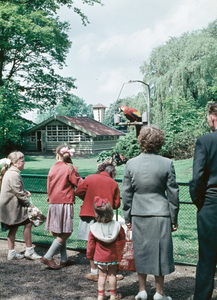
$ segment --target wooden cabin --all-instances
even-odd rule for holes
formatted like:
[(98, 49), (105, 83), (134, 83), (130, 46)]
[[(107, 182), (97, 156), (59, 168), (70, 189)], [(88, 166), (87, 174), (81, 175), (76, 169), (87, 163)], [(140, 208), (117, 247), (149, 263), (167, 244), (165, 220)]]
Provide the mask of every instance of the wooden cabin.
[(115, 146), (119, 138), (125, 134), (119, 131), (88, 117), (78, 117), (58, 116), (54, 116), (31, 128), (24, 133), (24, 137), (26, 145), (26, 151), (37, 152), (47, 152), (54, 151), (57, 146), (64, 144), (68, 145), (73, 148), (74, 148), (77, 154), (83, 154), (98, 153), (104, 150), (112, 150)]

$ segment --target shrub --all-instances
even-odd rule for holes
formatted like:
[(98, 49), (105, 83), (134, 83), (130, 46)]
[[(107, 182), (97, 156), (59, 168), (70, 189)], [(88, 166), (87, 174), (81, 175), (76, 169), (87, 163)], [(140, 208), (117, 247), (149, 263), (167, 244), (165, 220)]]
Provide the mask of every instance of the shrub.
[(114, 149), (115, 152), (122, 155), (125, 158), (129, 159), (139, 155), (141, 152), (139, 146), (139, 144), (134, 132), (129, 132), (124, 138), (119, 140), (116, 145)]
[(104, 162), (106, 159), (110, 160), (111, 158), (112, 152), (114, 151), (103, 151), (101, 152), (100, 152), (97, 158), (97, 161), (99, 164)]

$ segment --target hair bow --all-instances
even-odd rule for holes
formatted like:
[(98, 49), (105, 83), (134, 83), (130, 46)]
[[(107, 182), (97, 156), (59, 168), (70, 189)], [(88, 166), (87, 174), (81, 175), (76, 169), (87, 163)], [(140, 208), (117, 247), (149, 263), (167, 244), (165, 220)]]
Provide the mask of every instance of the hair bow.
[(11, 163), (11, 160), (7, 158), (4, 158), (0, 160), (0, 165), (3, 164), (7, 164), (9, 167)]
[(105, 204), (108, 203), (108, 199), (106, 197), (105, 199), (101, 198), (98, 196), (97, 195), (94, 199), (94, 203), (95, 202), (97, 207), (101, 207), (103, 202)]
[(102, 162), (97, 165), (97, 167), (101, 166), (103, 164), (112, 164), (112, 159), (107, 159), (109, 158), (106, 159)]
[(61, 154), (68, 153), (72, 158), (75, 152), (74, 148), (70, 149), (67, 147), (65, 147), (61, 149), (60, 152)]

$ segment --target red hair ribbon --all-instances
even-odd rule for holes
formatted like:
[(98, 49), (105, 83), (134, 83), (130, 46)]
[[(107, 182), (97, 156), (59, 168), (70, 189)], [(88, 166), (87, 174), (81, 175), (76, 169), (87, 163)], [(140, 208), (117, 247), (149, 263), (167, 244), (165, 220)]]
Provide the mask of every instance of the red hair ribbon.
[(105, 199), (101, 198), (98, 196), (97, 195), (94, 199), (94, 203), (95, 202), (97, 207), (103, 206), (102, 205), (103, 202), (105, 204), (108, 203), (108, 199), (106, 197)]

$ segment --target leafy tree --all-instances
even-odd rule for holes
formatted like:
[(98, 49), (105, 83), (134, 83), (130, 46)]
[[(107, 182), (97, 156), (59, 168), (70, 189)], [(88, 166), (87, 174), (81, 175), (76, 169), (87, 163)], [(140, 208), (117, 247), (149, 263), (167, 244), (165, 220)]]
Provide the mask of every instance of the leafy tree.
[(180, 97), (175, 98), (170, 97), (163, 101), (162, 111), (163, 115), (163, 120), (160, 126), (165, 132), (165, 143), (162, 148), (161, 153), (162, 155), (177, 158), (177, 159), (184, 158), (189, 158), (193, 156), (193, 152), (195, 143), (197, 137), (206, 133), (209, 131), (207, 126), (206, 115), (207, 114), (206, 109), (202, 108), (197, 108), (195, 101), (192, 98), (188, 101)]
[[(57, 16), (57, 12), (61, 5), (65, 5), (69, 8), (73, 8), (75, 13), (80, 15), (83, 25), (87, 25), (89, 21), (79, 8), (75, 7), (72, 0), (10, 0), (6, 1), (0, 0), (0, 87), (4, 95), (1, 99), (1, 107), (3, 111), (8, 111), (8, 107), (13, 105), (11, 94), (16, 95), (16, 103), (17, 111), (10, 115), (11, 119), (7, 119), (8, 113), (1, 117), (5, 120), (5, 126), (19, 114), (37, 108), (41, 110), (54, 106), (59, 103), (66, 105), (74, 99), (71, 96), (71, 89), (76, 87), (74, 83), (75, 79), (71, 77), (63, 77), (55, 73), (54, 67), (62, 68), (65, 64), (67, 54), (71, 45), (71, 42), (68, 36), (69, 22), (61, 22)], [(85, 0), (81, 2), (91, 5), (97, 3), (101, 3), (101, 0)], [(10, 89), (10, 95), (5, 93), (5, 88)]]
[(93, 114), (92, 105), (87, 105), (83, 99), (78, 97), (74, 95), (70, 95), (73, 99), (68, 102), (70, 103), (66, 106), (61, 105), (63, 104), (58, 104), (57, 106), (46, 111), (38, 115), (37, 120), (38, 123), (54, 115), (71, 116), (84, 116), (88, 117), (93, 118)]
[[(71, 45), (68, 35), (69, 25), (67, 22), (61, 22), (55, 15), (60, 6), (65, 4), (70, 8), (73, 4), (73, 0), (44, 0), (32, 1), (21, 0), (17, 1), (0, 1), (0, 84), (4, 85), (8, 82), (15, 81), (18, 92), (22, 93), (22, 100), (29, 109), (36, 107), (43, 108), (49, 105), (54, 105), (60, 102), (66, 105), (71, 88), (75, 87), (74, 83), (75, 79), (68, 77), (63, 77), (55, 73), (54, 66), (63, 67), (65, 63), (67, 53)], [(79, 9), (73, 8), (82, 18), (85, 25), (87, 23), (87, 19)], [(88, 4), (93, 4), (99, 0), (88, 0), (84, 2)]]
[(18, 102), (19, 94), (14, 90), (10, 84), (10, 87), (6, 86), (0, 88), (0, 153), (9, 152), (13, 149), (22, 149), (23, 143), (21, 137), (21, 133), (25, 130), (33, 123), (20, 117), (19, 110), (22, 109), (19, 100)]
[(179, 37), (172, 37), (164, 44), (159, 46), (152, 51), (149, 60), (143, 63), (141, 67), (141, 70), (144, 76), (144, 81), (150, 82), (151, 90), (152, 113), (154, 111), (152, 118), (156, 124), (162, 117), (162, 108), (164, 99), (171, 97), (181, 97), (187, 99), (193, 99), (195, 102), (197, 107), (204, 106), (212, 99), (217, 101), (217, 94), (212, 94), (209, 88), (215, 84), (215, 79), (217, 75), (217, 19), (205, 29), (200, 30), (190, 33), (186, 33)]

